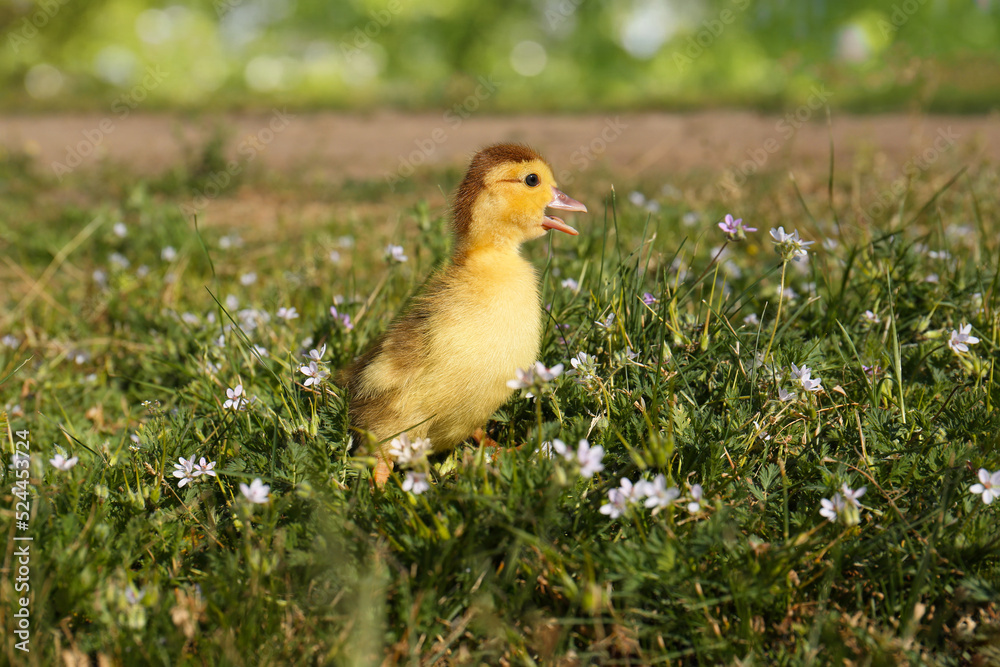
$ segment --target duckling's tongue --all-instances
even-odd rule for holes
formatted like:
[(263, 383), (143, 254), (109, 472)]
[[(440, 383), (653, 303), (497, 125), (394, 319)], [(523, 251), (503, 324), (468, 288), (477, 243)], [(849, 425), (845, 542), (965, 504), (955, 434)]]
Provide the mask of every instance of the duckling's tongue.
[[(564, 210), (573, 211), (586, 212), (587, 210), (585, 205), (578, 201), (573, 199), (555, 187), (552, 187), (553, 198), (547, 205), (547, 207)], [(578, 231), (567, 225), (558, 217), (545, 215), (542, 225), (543, 228), (556, 230), (573, 235), (578, 235)]]
[(557, 217), (546, 215), (541, 226), (546, 229), (554, 229), (572, 235), (578, 235), (579, 232), (575, 229), (566, 224), (563, 220)]

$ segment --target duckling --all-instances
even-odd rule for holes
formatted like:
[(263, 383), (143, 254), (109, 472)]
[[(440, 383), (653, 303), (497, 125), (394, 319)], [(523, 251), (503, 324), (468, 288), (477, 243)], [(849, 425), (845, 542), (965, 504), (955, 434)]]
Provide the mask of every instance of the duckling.
[(507, 382), (536, 361), (540, 347), (542, 320), (538, 276), (533, 266), (520, 255), (520, 245), (554, 230), (577, 236), (578, 232), (559, 218), (545, 214), (545, 208), (585, 212), (587, 207), (558, 190), (549, 164), (532, 149), (521, 144), (497, 143), (475, 153), (453, 203), (453, 254), (445, 267), (430, 277), (425, 285), (366, 352), (338, 375), (338, 382), (350, 390), (349, 417), (356, 444), (366, 441), (377, 457), (375, 483), (382, 486), (393, 467), (387, 453), (389, 439), (406, 432), (411, 439), (428, 438), (435, 453), (448, 450), (470, 437), (512, 394)]

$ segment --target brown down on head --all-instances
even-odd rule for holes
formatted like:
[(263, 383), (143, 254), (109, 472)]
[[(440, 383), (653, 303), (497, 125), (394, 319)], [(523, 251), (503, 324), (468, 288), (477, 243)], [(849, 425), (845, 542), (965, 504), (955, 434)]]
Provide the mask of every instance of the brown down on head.
[(458, 237), (467, 234), (471, 225), (473, 208), (477, 198), (485, 187), (486, 174), (495, 167), (506, 162), (524, 162), (534, 160), (545, 161), (541, 156), (528, 146), (516, 143), (496, 143), (482, 149), (474, 156), (463, 180), (458, 188), (453, 206), (453, 229)]

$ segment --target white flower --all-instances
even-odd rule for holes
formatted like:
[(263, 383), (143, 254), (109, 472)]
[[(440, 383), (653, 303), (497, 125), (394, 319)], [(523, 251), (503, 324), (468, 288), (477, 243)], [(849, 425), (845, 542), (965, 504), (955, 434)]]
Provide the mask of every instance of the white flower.
[(254, 478), (249, 486), (243, 483), (239, 485), (242, 495), (250, 502), (256, 504), (263, 504), (268, 502), (270, 489), (269, 485), (264, 484), (260, 478)]
[(763, 425), (759, 424), (756, 420), (753, 423), (754, 428), (757, 432), (757, 436), (763, 441), (767, 441), (771, 439), (771, 435), (763, 430)]
[(703, 490), (701, 484), (696, 484), (690, 487), (690, 502), (687, 503), (687, 508), (690, 513), (697, 513), (702, 509), (703, 495)]
[(249, 286), (253, 284), (257, 281), (257, 274), (254, 272), (249, 272), (244, 274), (240, 276), (240, 281), (243, 286)]
[(758, 315), (755, 313), (751, 313), (743, 318), (743, 322), (746, 326), (757, 327), (760, 323)]
[(295, 319), (299, 317), (296, 307), (280, 307), (277, 312), (277, 317), (284, 320), (289, 321)]
[(776, 251), (781, 255), (784, 260), (793, 260), (798, 261), (808, 255), (807, 247), (815, 242), (809, 241), (804, 241), (800, 239), (796, 229), (790, 234), (785, 233), (783, 227), (779, 227), (776, 229), (771, 229), (770, 234), (776, 246)]
[(224, 236), (219, 239), (219, 246), (223, 249), (227, 249), (242, 246), (243, 242), (241, 238), (237, 233), (232, 233), (234, 234)]
[(30, 464), (30, 455), (25, 454), (22, 452), (15, 452), (11, 458), (11, 462), (8, 467), (12, 470), (23, 469), (27, 469)]
[(324, 344), (321, 348), (317, 349), (310, 350), (307, 356), (313, 361), (318, 363), (322, 361), (322, 359), (326, 352), (327, 346)]
[(580, 474), (584, 477), (591, 477), (596, 473), (604, 470), (604, 466), (602, 462), (604, 451), (603, 446), (590, 446), (586, 439), (580, 439), (575, 455), (576, 461), (580, 468)]
[(820, 514), (832, 522), (836, 522), (838, 515), (845, 509), (845, 503), (840, 493), (835, 493), (831, 499), (821, 499), (821, 505)]
[(635, 206), (642, 207), (646, 202), (646, 197), (642, 193), (637, 191), (632, 191), (628, 196), (629, 201)]
[(952, 330), (948, 345), (956, 354), (968, 352), (969, 350), (968, 345), (977, 344), (981, 339), (971, 335), (971, 324), (960, 325), (959, 330)]
[(620, 517), (625, 511), (628, 504), (637, 503), (643, 496), (640, 484), (634, 484), (627, 478), (621, 478), (619, 488), (609, 490), (608, 495), (609, 502), (601, 507), (599, 511), (613, 519)]
[(331, 250), (328, 256), (330, 261), (336, 264), (341, 261), (341, 255), (339, 251), (335, 250)]
[(247, 399), (241, 383), (232, 388), (226, 388), (227, 398), (223, 405), (223, 409), (231, 409), (241, 411), (245, 409), (247, 404)]
[(858, 499), (864, 495), (866, 491), (866, 486), (859, 487), (857, 490), (852, 490), (845, 482), (841, 489), (845, 503), (855, 507), (861, 507)]
[(595, 321), (595, 324), (599, 327), (605, 330), (611, 330), (613, 326), (615, 319), (615, 313), (611, 312), (603, 321)]
[(509, 388), (514, 390), (531, 387), (535, 382), (534, 369), (530, 368), (526, 370), (518, 368), (515, 372), (516, 373), (516, 377), (507, 381), (507, 385)]
[(608, 490), (608, 503), (601, 506), (599, 510), (601, 514), (607, 515), (612, 519), (616, 519), (623, 515), (627, 507), (627, 501), (618, 488)]
[(427, 479), (427, 473), (423, 473), (411, 471), (407, 471), (402, 486), (402, 490), (418, 495), (430, 489), (430, 485)]
[(123, 269), (127, 269), (130, 265), (129, 261), (124, 255), (114, 252), (109, 255), (109, 261), (113, 264)]
[(170, 262), (174, 261), (177, 257), (177, 253), (176, 249), (171, 246), (165, 246), (161, 251), (161, 259), (164, 261)]
[(865, 321), (870, 324), (879, 324), (881, 321), (877, 314), (870, 310), (866, 310), (862, 316)]
[(785, 402), (794, 400), (798, 397), (794, 392), (789, 392), (782, 387), (779, 387), (779, 395), (778, 397), (780, 401)]
[(534, 369), (535, 375), (543, 382), (549, 382), (553, 380), (557, 377), (562, 374), (564, 368), (563, 364), (558, 364), (552, 368), (548, 368), (540, 362), (536, 362)]
[(620, 481), (619, 491), (628, 503), (636, 503), (644, 498), (643, 487), (640, 483), (633, 484), (628, 478), (622, 478)]
[(175, 469), (172, 474), (180, 480), (177, 486), (182, 487), (195, 480), (196, 476), (194, 469), (194, 458), (192, 455), (191, 459), (179, 458), (179, 463), (174, 464)]
[(1000, 469), (991, 474), (987, 469), (981, 468), (978, 472), (979, 483), (972, 485), (969, 490), (970, 493), (981, 495), (983, 502), (990, 505), (994, 499), (1000, 497)]
[(303, 384), (306, 388), (312, 385), (317, 385), (330, 374), (326, 371), (319, 368), (316, 361), (310, 361), (309, 365), (304, 365), (299, 368), (300, 372), (307, 376), (307, 377)]
[(846, 483), (841, 486), (841, 492), (835, 492), (830, 499), (821, 499), (821, 505), (820, 514), (830, 521), (835, 523), (839, 518), (847, 526), (857, 525), (860, 521), (860, 510), (862, 506), (858, 500), (867, 491), (865, 486), (853, 491)]
[(406, 262), (408, 258), (403, 247), (404, 246), (390, 244), (386, 248), (386, 255), (391, 261), (400, 262), (398, 263)]
[(822, 390), (821, 379), (817, 378), (805, 378), (801, 381), (802, 387), (805, 391), (814, 392), (818, 392)]
[(666, 483), (666, 479), (663, 474), (659, 474), (651, 481), (636, 482), (636, 486), (641, 487), (640, 491), (645, 497), (645, 507), (659, 509), (670, 506), (680, 495), (680, 490), (676, 487), (667, 487)]
[(67, 471), (74, 467), (78, 461), (78, 457), (74, 456), (68, 459), (61, 454), (56, 454), (49, 462), (54, 467), (62, 471)]
[(794, 382), (798, 383), (801, 388), (806, 391), (815, 392), (822, 390), (821, 379), (811, 377), (811, 370), (808, 366), (804, 365), (800, 368), (793, 363), (791, 365), (791, 378)]
[(570, 373), (574, 374), (578, 376), (577, 382), (587, 385), (593, 384), (597, 379), (597, 366), (595, 358), (583, 352), (579, 352), (575, 357), (571, 358), (570, 362), (573, 369)]
[(206, 475), (216, 477), (217, 475), (214, 469), (216, 465), (216, 461), (207, 462), (205, 457), (201, 457), (198, 463), (193, 466), (193, 476)]
[(431, 441), (427, 438), (416, 438), (413, 442), (407, 433), (404, 433), (391, 441), (387, 454), (397, 463), (401, 465), (410, 465), (422, 459), (431, 449)]
[(574, 278), (568, 278), (561, 281), (561, 286), (574, 292), (577, 292), (579, 289), (579, 284)]
[(128, 231), (127, 227), (124, 222), (119, 221), (114, 224), (112, 229), (114, 234), (120, 238), (126, 238)]
[(565, 443), (559, 439), (555, 439), (549, 443), (549, 441), (543, 442), (539, 450), (539, 452), (548, 458), (553, 458), (557, 455), (570, 459), (574, 457), (574, 455), (571, 451), (567, 457), (568, 449)]
[(140, 604), (144, 597), (144, 589), (140, 588), (137, 589), (134, 584), (130, 583), (124, 590), (124, 599), (131, 605)]

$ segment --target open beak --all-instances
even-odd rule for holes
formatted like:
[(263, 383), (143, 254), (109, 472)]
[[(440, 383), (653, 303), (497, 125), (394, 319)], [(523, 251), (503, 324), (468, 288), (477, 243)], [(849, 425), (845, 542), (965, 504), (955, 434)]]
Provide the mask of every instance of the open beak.
[[(548, 208), (570, 211), (587, 212), (586, 206), (580, 202), (570, 197), (553, 186), (553, 198), (547, 205)], [(546, 229), (554, 229), (572, 235), (578, 235), (578, 231), (568, 225), (558, 217), (546, 215), (541, 226)]]

